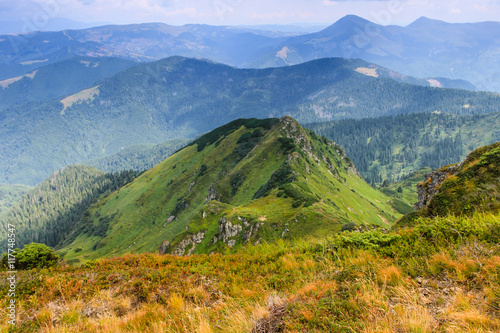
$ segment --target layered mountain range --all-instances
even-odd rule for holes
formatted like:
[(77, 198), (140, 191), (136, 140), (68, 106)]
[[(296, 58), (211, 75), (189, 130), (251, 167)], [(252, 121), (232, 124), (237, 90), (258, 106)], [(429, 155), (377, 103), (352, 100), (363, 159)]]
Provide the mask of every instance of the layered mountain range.
[(363, 61), (334, 58), (317, 60), (294, 66), (264, 69), (240, 69), (207, 61), (180, 57), (172, 57), (161, 61), (133, 66), (74, 94), (46, 101), (14, 105), (0, 110), (0, 138), (5, 144), (0, 149), (0, 182), (35, 184), (63, 166), (113, 154), (132, 145), (163, 142), (168, 139), (193, 137), (240, 117), (278, 117), (289, 115), (304, 123), (347, 118), (359, 118), (419, 112), (442, 112), (460, 114), (480, 114), (500, 111), (499, 94), (450, 89), (441, 89), (405, 83), (419, 80), (396, 75), (391, 71)]
[(500, 31), (500, 22), (490, 22), (459, 24), (452, 24), (423, 17), (407, 26), (381, 25), (350, 14), (319, 32), (299, 35), (284, 32), (225, 26), (187, 25), (179, 27), (160, 23), (139, 24), (120, 26), (104, 26), (81, 30), (66, 30), (58, 32), (36, 32), (25, 34), (0, 36), (0, 81), (29, 73), (43, 65), (56, 62), (76, 56), (107, 57), (119, 57), (136, 61), (153, 61), (175, 55), (204, 58), (234, 66), (260, 68), (296, 64), (316, 59), (328, 57), (360, 58), (386, 67), (406, 75), (429, 79), (431, 84), (459, 88), (500, 91), (500, 84), (497, 78), (499, 73), (497, 57), (499, 46), (497, 37)]

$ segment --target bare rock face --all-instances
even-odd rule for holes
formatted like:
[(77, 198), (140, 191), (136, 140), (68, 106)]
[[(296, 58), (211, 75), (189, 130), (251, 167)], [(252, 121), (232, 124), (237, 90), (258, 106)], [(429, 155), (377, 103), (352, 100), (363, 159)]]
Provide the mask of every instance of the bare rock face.
[(224, 217), (222, 217), (219, 221), (219, 239), (223, 241), (224, 243), (228, 243), (229, 239), (229, 238), (234, 237), (240, 233), (243, 229), (243, 226), (238, 224), (233, 225), (233, 224)]
[(195, 249), (197, 244), (200, 244), (203, 240), (205, 235), (205, 231), (201, 231), (196, 234), (191, 235), (188, 237), (182, 240), (175, 248), (173, 252), (173, 254), (181, 256), (184, 255), (187, 247), (192, 244), (191, 248), (188, 251), (187, 255), (191, 255), (194, 251)]
[(166, 254), (168, 250), (168, 248), (170, 244), (170, 242), (168, 241), (163, 241), (159, 248), (159, 254), (162, 255)]
[(234, 238), (241, 234), (241, 238), (244, 243), (248, 243), (253, 236), (255, 236), (260, 228), (264, 223), (261, 222), (252, 224), (248, 222), (245, 218), (241, 217), (236, 218), (243, 224), (234, 224), (225, 217), (221, 217), (219, 221), (219, 231), (218, 235), (214, 237), (213, 242), (214, 244), (219, 240), (227, 244), (230, 249), (235, 245), (237, 240)]
[(415, 211), (426, 207), (429, 203), (434, 195), (439, 192), (439, 187), (444, 180), (458, 171), (461, 166), (463, 162), (462, 163), (449, 167), (445, 169), (441, 169), (424, 175), (425, 181), (417, 185), (418, 201), (415, 205)]

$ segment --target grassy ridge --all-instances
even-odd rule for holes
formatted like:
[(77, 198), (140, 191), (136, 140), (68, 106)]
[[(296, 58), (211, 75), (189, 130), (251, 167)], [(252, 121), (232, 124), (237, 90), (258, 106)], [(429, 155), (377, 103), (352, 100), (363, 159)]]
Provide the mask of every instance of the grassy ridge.
[[(366, 184), (358, 175), (351, 162), (337, 145), (304, 129), (293, 119), (285, 117), (278, 122), (239, 121), (209, 133), (148, 171), (132, 183), (105, 198), (88, 211), (85, 219), (61, 252), (67, 260), (81, 261), (87, 259), (121, 255), (132, 252), (155, 252), (165, 240), (170, 242), (169, 252), (190, 253), (224, 252), (231, 248), (235, 250), (252, 242), (301, 237), (305, 235), (323, 235), (339, 231), (344, 224), (353, 222), (359, 225), (380, 225), (388, 228), (401, 214), (390, 205), (390, 198)], [(203, 238), (178, 250), (181, 243), (191, 237)], [(227, 234), (236, 233), (225, 237), (221, 228), (225, 220), (228, 224)], [(102, 228), (105, 232), (99, 235), (88, 231)]]

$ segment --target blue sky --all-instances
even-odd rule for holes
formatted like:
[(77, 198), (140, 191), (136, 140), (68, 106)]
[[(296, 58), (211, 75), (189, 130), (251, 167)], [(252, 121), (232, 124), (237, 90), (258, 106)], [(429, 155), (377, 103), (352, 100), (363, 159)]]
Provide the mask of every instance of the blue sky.
[(500, 21), (500, 0), (387, 0), (383, 1), (369, 0), (347, 0), (341, 1), (323, 0), (157, 0), (0, 0), (0, 20), (31, 22), (41, 26), (49, 18), (62, 17), (83, 22), (106, 22), (118, 24), (149, 22), (163, 22), (175, 25), (191, 23), (201, 23), (217, 25), (280, 24), (301, 23), (313, 23), (330, 24), (348, 14), (355, 14), (377, 23), (385, 25), (389, 24), (406, 25), (421, 16), (425, 16), (450, 22)]

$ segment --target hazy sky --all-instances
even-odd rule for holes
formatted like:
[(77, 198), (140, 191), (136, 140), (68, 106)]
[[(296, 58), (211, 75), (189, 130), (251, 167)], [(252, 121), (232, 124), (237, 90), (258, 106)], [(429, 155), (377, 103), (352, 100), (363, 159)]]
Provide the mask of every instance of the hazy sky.
[(389, 24), (406, 25), (421, 16), (452, 22), (500, 21), (500, 0), (387, 0), (383, 1), (371, 0), (346, 0), (342, 1), (324, 0), (180, 0), (0, 0), (0, 20), (18, 20), (41, 27), (50, 18), (61, 17), (84, 22), (106, 22), (120, 24), (146, 22), (163, 22), (175, 25), (190, 23), (203, 23), (216, 25), (312, 23), (330, 24), (348, 14), (355, 14), (377, 23), (385, 25)]

